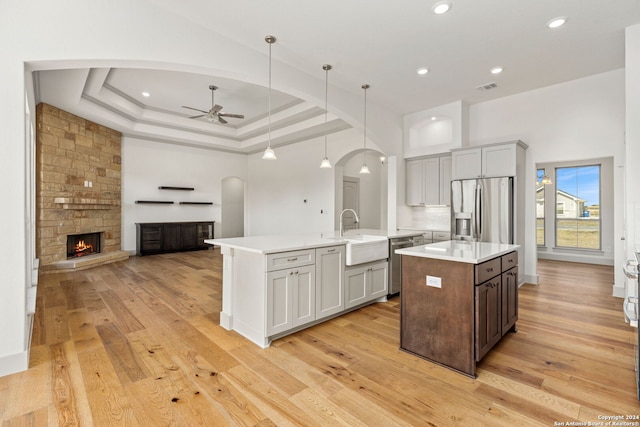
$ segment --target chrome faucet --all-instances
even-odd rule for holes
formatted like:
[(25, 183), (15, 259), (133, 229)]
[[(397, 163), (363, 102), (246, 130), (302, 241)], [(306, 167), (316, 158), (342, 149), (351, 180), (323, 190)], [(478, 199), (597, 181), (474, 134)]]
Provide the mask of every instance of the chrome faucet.
[(353, 209), (347, 208), (342, 211), (340, 215), (339, 226), (339, 237), (343, 237), (344, 232), (343, 227), (343, 214), (348, 211), (350, 211), (354, 214), (356, 223), (359, 223), (359, 218), (357, 213)]

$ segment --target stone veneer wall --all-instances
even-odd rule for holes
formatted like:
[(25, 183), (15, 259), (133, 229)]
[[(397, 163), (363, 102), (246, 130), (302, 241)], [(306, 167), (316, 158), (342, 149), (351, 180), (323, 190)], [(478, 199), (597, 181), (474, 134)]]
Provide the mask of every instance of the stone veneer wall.
[[(36, 230), (36, 249), (41, 267), (66, 260), (66, 235), (103, 231), (102, 253), (121, 251), (121, 133), (71, 114), (47, 104), (41, 103), (36, 107), (36, 144), (37, 148), (36, 161), (36, 207), (37, 211)], [(85, 187), (84, 181), (92, 181), (92, 188)]]

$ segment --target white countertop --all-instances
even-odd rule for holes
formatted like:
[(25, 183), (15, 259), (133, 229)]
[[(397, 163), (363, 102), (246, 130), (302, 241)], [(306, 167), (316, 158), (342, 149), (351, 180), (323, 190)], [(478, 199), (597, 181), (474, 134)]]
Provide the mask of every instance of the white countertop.
[(467, 263), (477, 264), (513, 251), (519, 248), (519, 245), (479, 242), (471, 242), (455, 240), (449, 240), (430, 244), (399, 249), (394, 252), (397, 254)]
[(421, 233), (415, 231), (405, 230), (389, 232), (385, 230), (373, 229), (358, 229), (346, 231), (343, 239), (340, 238), (338, 231), (331, 231), (320, 233), (313, 233), (290, 235), (269, 235), (229, 238), (211, 239), (205, 240), (205, 243), (213, 245), (223, 246), (255, 253), (266, 254), (329, 246), (340, 244), (346, 244), (348, 236), (363, 235), (379, 236), (385, 238), (391, 238), (420, 235)]

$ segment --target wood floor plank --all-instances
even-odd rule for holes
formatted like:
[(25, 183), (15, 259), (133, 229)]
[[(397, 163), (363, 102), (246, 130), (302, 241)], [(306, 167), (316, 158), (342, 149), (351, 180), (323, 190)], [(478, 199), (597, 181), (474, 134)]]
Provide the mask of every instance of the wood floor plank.
[(304, 390), (307, 386), (271, 361), (265, 355), (265, 351), (254, 346), (245, 346), (239, 349), (236, 349), (230, 352), (239, 362), (246, 366), (250, 366), (253, 372), (275, 388), (279, 393), (288, 398)]
[(248, 369), (243, 365), (238, 365), (225, 372), (225, 378), (232, 384), (249, 400), (267, 416), (276, 425), (309, 426), (322, 425), (303, 410), (304, 409), (297, 406), (284, 395), (276, 392), (273, 384), (266, 381)]
[(112, 317), (113, 321), (124, 334), (143, 329), (144, 327), (135, 316), (124, 304), (120, 299), (115, 292), (110, 290), (108, 291), (99, 292), (100, 297), (102, 298), (106, 305), (113, 315)]
[(125, 384), (138, 381), (148, 377), (148, 374), (139, 359), (136, 353), (132, 350), (130, 342), (123, 332), (114, 324), (105, 324), (97, 326), (97, 331), (101, 339), (104, 344), (104, 348), (119, 378), (121, 383)]
[(81, 369), (87, 398), (91, 405), (92, 420), (94, 425), (144, 425), (144, 420), (138, 420), (134, 411), (126, 396), (124, 389), (105, 349), (98, 349), (94, 350), (87, 350), (77, 354)]
[(232, 331), (220, 327), (222, 259), (218, 248), (208, 251), (137, 257), (88, 270), (43, 275), (39, 281), (29, 370), (0, 378), (0, 426), (83, 425), (177, 426), (188, 425), (265, 425), (470, 426), (548, 426), (558, 422), (596, 422), (601, 414), (635, 414), (640, 412), (633, 369), (637, 330), (624, 323), (620, 299), (612, 298), (613, 267), (540, 260), (538, 267), (541, 284), (520, 287), (518, 331), (507, 335), (478, 365), (478, 377), (473, 379), (399, 350), (399, 298), (377, 303), (274, 341), (270, 348), (262, 349)]

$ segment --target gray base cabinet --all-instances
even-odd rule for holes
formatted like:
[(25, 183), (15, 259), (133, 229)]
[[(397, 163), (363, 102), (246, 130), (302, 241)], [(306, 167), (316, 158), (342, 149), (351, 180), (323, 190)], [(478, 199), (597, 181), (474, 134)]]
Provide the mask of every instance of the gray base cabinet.
[(345, 249), (344, 245), (312, 249), (267, 255), (267, 309), (266, 336), (274, 336), (338, 313), (344, 311), (344, 267)]
[(344, 278), (345, 250), (345, 246), (337, 246), (333, 247), (316, 248), (316, 280), (318, 285), (316, 287), (316, 320), (321, 319), (341, 312), (345, 310), (344, 297)]
[(267, 335), (274, 335), (315, 320), (315, 264), (275, 271), (267, 273)]
[(388, 291), (388, 261), (374, 262), (347, 268), (345, 272), (345, 308), (349, 308), (386, 296)]

